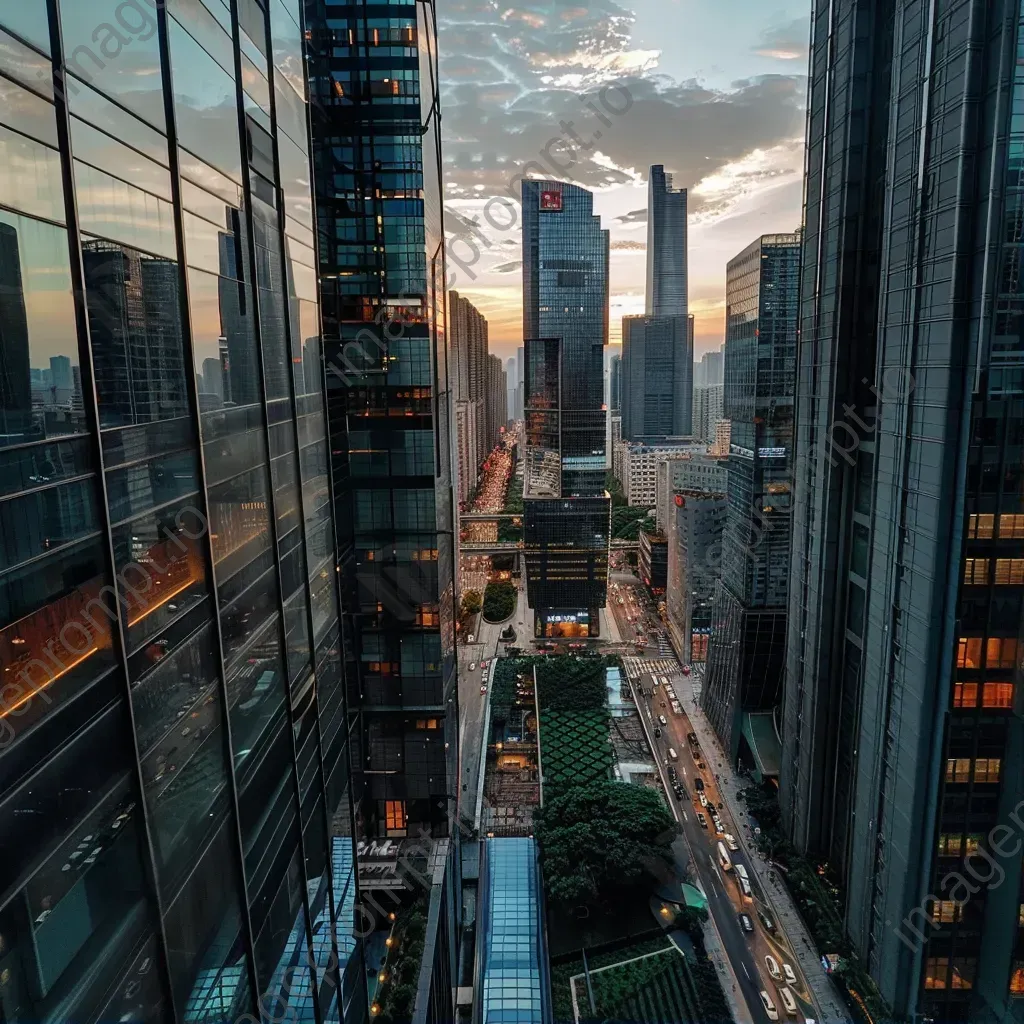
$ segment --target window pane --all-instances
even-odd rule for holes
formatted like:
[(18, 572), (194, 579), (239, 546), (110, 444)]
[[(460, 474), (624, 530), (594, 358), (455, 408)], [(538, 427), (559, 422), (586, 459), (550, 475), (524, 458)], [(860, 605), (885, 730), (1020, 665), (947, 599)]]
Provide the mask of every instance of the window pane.
[(174, 260), (152, 257), (112, 242), (88, 241), (83, 244), (83, 262), (101, 427), (133, 425), (187, 416), (186, 375), (180, 317), (179, 266)]
[(237, 182), (241, 182), (241, 157), (235, 84), (232, 76), (213, 59), (172, 17), (168, 22), (179, 141), (182, 146), (211, 163)]
[(163, 132), (165, 121), (155, 9), (148, 3), (125, 4), (117, 0), (90, 0), (89, 3), (61, 3), (61, 12), (66, 68), (74, 77), (69, 79), (68, 88), (72, 96), (76, 87), (75, 78), (115, 99)]
[(62, 223), (66, 220), (59, 155), (56, 150), (10, 130), (0, 125), (0, 193), (4, 198), (4, 204), (26, 213)]
[(5, 4), (0, 16), (0, 25), (21, 37), (48, 54), (50, 50), (49, 30), (46, 0), (21, 0), (17, 3)]

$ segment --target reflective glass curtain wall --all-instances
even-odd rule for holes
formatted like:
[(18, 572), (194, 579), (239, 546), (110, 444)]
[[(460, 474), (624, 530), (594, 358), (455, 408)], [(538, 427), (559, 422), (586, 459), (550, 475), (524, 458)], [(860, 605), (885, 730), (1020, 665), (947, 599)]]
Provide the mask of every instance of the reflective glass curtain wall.
[[(1024, 453), (1024, 301), (1020, 271), (1024, 218), (1024, 22), (1020, 1), (918, 3), (843, 0), (814, 4), (796, 429), (797, 465), (781, 788), (784, 819), (798, 848), (832, 864), (845, 892), (846, 931), (896, 1015), (907, 1020), (1020, 1020), (1024, 1015), (1024, 927), (1019, 826), (1024, 785), (1021, 659), (1024, 546), (1021, 464)], [(957, 890), (955, 879), (974, 876), (984, 862), (995, 864), (994, 879)]]
[(441, 204), (437, 52), (433, 5), (425, 2), (381, 5), (308, 2), (317, 107), (314, 122), (327, 373), (328, 410), (350, 706), (356, 743), (359, 831), (365, 838), (440, 838), (451, 834), (458, 745), (454, 616), (453, 445)]
[(702, 705), (733, 758), (738, 753), (742, 712), (776, 707), (780, 701), (785, 651), (785, 619), (789, 572), (791, 474), (793, 462), (793, 411), (801, 235), (762, 235), (727, 265), (724, 416), (731, 421), (731, 442), (727, 473), (727, 513), (722, 544), (722, 567), (712, 611), (712, 631)]
[(526, 463), (524, 539), (528, 600), (534, 610), (537, 635), (564, 632), (598, 636), (601, 609), (606, 604), (611, 502), (605, 489), (607, 409), (604, 400), (604, 348), (608, 338), (609, 236), (593, 213), (593, 194), (577, 186), (553, 181), (522, 181)]
[(323, 405), (300, 10), (294, 0), (139, 0), (24, 0), (0, 10), (0, 607), (0, 1016), (10, 1020), (223, 1021), (286, 1004), (296, 1020), (321, 1022), (365, 1015), (362, 962), (354, 932), (352, 824)]

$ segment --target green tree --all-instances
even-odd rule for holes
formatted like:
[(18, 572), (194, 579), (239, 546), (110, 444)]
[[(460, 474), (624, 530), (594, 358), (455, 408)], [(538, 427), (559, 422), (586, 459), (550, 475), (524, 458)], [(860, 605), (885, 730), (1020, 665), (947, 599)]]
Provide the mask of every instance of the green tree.
[(483, 610), (484, 618), (491, 622), (500, 622), (508, 618), (512, 613), (515, 607), (516, 595), (516, 588), (511, 582), (492, 582), (487, 585), (483, 599)]
[(541, 847), (546, 889), (552, 899), (567, 902), (592, 901), (609, 898), (621, 900), (626, 890), (647, 885), (665, 872), (672, 861), (670, 845), (677, 832), (675, 823), (656, 790), (612, 781), (600, 781), (545, 790), (545, 805), (534, 813), (535, 833)]
[(467, 590), (463, 596), (461, 604), (461, 608), (463, 615), (475, 614), (481, 611), (483, 603), (482, 597), (479, 591), (473, 590)]

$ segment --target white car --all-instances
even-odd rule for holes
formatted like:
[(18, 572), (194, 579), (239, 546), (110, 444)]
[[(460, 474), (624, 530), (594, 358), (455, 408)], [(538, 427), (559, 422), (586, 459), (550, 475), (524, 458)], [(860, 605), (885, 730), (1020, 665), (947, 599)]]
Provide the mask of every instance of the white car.
[(797, 1005), (794, 997), (788, 987), (784, 985), (777, 986), (780, 997), (788, 1016), (797, 1016)]
[(779, 1021), (779, 1016), (778, 1011), (773, 1001), (766, 991), (762, 990), (759, 994), (767, 1016), (772, 1021)]
[(772, 955), (766, 955), (764, 959), (770, 976), (774, 980), (782, 981), (782, 974), (777, 960)]
[(782, 970), (788, 985), (795, 986), (797, 985), (797, 977), (792, 966), (785, 962), (782, 966)]
[(667, 720), (666, 716), (662, 714), (658, 716), (659, 723), (663, 726), (667, 726)]
[(728, 848), (732, 852), (739, 852), (739, 846), (733, 835), (726, 833), (724, 839)]
[(704, 792), (702, 790), (699, 795), (699, 799), (700, 803), (703, 808), (708, 808), (708, 800)]
[(475, 671), (476, 667), (477, 667), (475, 661), (470, 663), (469, 668), (470, 671)]

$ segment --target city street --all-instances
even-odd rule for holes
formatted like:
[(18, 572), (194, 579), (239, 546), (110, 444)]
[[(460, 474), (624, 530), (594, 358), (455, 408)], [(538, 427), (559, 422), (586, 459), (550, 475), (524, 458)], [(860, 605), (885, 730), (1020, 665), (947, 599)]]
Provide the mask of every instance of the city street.
[[(779, 920), (754, 867), (753, 858), (743, 847), (743, 822), (731, 814), (720, 791), (714, 765), (703, 760), (702, 746), (691, 747), (687, 737), (693, 730), (687, 713), (676, 713), (662, 680), (666, 680), (678, 698), (690, 696), (679, 662), (652, 634), (661, 628), (653, 612), (653, 604), (635, 577), (615, 573), (611, 592), (613, 611), (622, 636), (635, 636), (638, 625), (649, 642), (642, 657), (624, 657), (629, 683), (659, 755), (662, 771), (674, 768), (683, 787), (681, 799), (676, 797), (668, 784), (665, 795), (676, 810), (693, 857), (693, 863), (733, 971), (753, 1020), (767, 1020), (758, 992), (767, 990), (782, 1016), (786, 1015), (764, 959), (770, 954), (779, 965), (790, 964), (797, 982), (788, 986), (798, 1002), (798, 1009), (807, 1019), (820, 1016), (793, 947), (787, 937), (785, 922)], [(733, 869), (724, 872), (719, 862), (718, 844), (728, 832), (742, 849), (728, 853)], [(751, 896), (743, 896), (735, 868), (738, 863), (748, 871)], [(712, 825), (712, 808), (723, 821), (723, 832), (717, 835)], [(746, 913), (754, 929), (751, 934), (744, 933), (739, 916)], [(698, 778), (708, 802), (705, 809), (699, 801)], [(697, 814), (703, 814), (706, 826), (701, 824)], [(771, 930), (765, 925), (765, 916), (772, 924)]]

